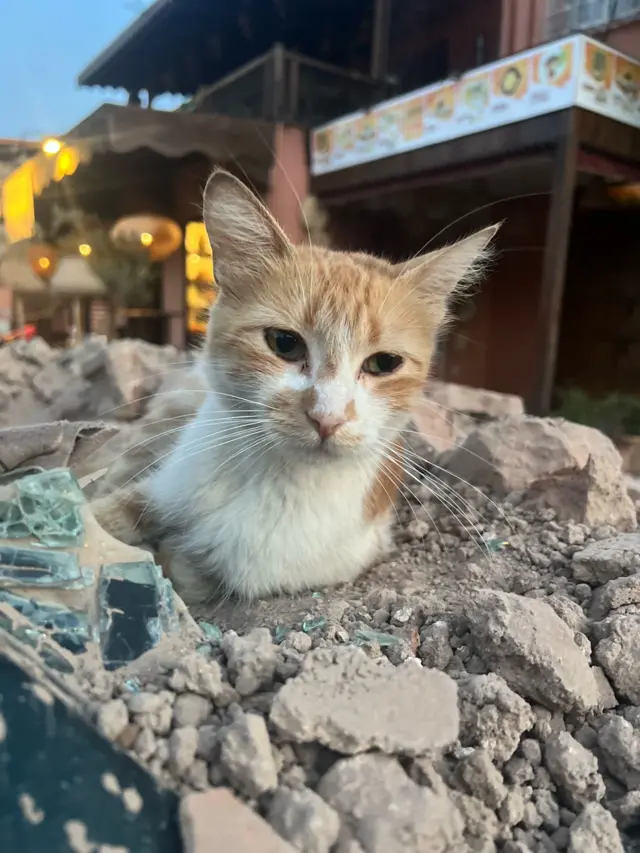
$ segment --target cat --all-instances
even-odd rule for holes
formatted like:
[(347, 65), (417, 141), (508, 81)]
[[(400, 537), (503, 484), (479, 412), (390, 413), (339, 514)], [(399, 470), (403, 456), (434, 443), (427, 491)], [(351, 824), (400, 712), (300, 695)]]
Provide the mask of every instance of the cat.
[[(184, 392), (189, 401), (181, 413), (179, 392), (176, 396), (177, 441), (148, 475), (93, 500), (93, 512), (107, 531), (131, 544), (153, 543), (176, 588), (188, 606), (202, 606), (224, 594), (250, 599), (349, 582), (378, 560), (390, 546), (394, 504), (403, 476), (403, 434), (425, 385), (437, 337), (447, 319), (448, 304), (466, 283), (476, 280), (490, 254), (490, 244), (499, 226), (489, 227), (453, 244), (397, 265), (369, 255), (291, 243), (262, 202), (236, 178), (220, 169), (209, 178), (204, 195), (204, 217), (215, 260), (215, 274), (220, 293), (211, 313), (204, 347), (197, 366), (199, 388)], [(189, 414), (197, 397), (201, 402), (195, 417)]]

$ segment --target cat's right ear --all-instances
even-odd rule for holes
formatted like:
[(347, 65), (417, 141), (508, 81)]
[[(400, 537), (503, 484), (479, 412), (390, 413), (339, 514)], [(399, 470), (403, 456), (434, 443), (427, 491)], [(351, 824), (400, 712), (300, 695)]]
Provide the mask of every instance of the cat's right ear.
[(223, 293), (239, 297), (245, 291), (258, 285), (292, 253), (293, 246), (264, 204), (237, 178), (223, 170), (215, 170), (209, 179), (204, 191), (204, 221), (213, 253), (216, 284)]

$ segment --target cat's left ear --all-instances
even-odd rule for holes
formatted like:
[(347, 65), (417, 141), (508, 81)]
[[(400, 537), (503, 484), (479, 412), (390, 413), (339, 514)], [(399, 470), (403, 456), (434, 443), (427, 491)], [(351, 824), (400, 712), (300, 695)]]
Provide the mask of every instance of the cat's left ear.
[(293, 246), (265, 205), (239, 179), (227, 172), (219, 169), (213, 172), (204, 190), (204, 220), (213, 253), (216, 282), (222, 292), (237, 296), (258, 284), (293, 252)]
[(493, 253), (490, 244), (502, 223), (498, 223), (481, 230), (455, 243), (435, 251), (417, 257), (406, 263), (395, 265), (400, 279), (409, 280), (412, 286), (422, 292), (423, 296), (439, 317), (438, 323), (445, 316), (448, 303), (452, 297), (479, 279)]

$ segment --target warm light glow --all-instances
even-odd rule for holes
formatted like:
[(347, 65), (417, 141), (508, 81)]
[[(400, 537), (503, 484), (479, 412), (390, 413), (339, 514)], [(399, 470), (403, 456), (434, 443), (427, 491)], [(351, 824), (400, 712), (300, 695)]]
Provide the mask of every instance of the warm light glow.
[(54, 138), (49, 138), (44, 141), (42, 145), (42, 149), (45, 154), (49, 156), (53, 156), (59, 153), (62, 147), (62, 143), (58, 139)]
[(38, 267), (42, 270), (45, 271), (49, 269), (51, 265), (51, 261), (48, 257), (45, 256), (38, 258), (37, 263)]
[(81, 256), (87, 257), (92, 253), (92, 248), (89, 244), (83, 243), (78, 246), (78, 250)]
[(140, 241), (143, 246), (148, 247), (152, 244), (154, 239), (152, 234), (148, 232), (142, 232), (140, 235)]

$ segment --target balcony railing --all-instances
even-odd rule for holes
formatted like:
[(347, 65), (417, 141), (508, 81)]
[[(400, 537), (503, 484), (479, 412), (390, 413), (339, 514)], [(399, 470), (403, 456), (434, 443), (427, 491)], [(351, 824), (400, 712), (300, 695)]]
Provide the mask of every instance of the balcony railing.
[(187, 111), (213, 113), (239, 118), (257, 118), (269, 121), (286, 122), (309, 128), (333, 119), (340, 115), (370, 106), (395, 94), (397, 89), (393, 81), (375, 81), (365, 75), (315, 60), (286, 50), (279, 45), (217, 82), (203, 88), (180, 109)]
[(547, 19), (547, 35), (551, 40), (573, 33), (584, 31), (600, 31), (610, 26), (640, 17), (640, 0), (549, 0), (549, 11)]

